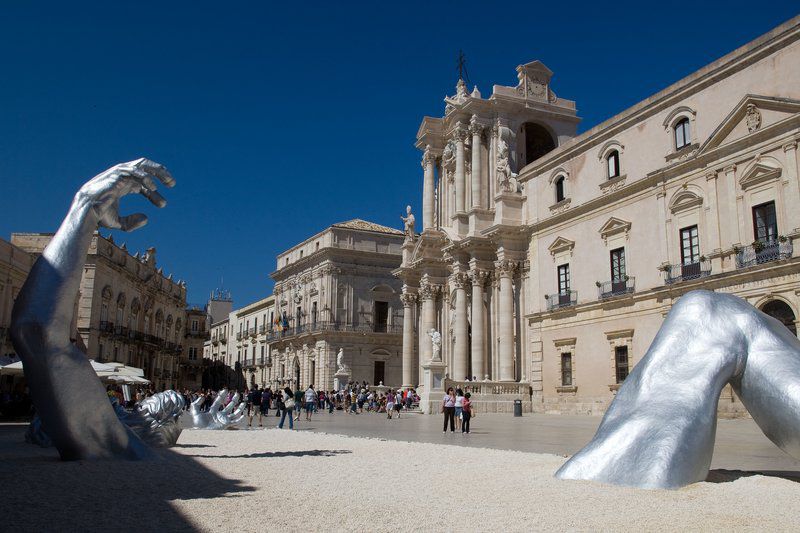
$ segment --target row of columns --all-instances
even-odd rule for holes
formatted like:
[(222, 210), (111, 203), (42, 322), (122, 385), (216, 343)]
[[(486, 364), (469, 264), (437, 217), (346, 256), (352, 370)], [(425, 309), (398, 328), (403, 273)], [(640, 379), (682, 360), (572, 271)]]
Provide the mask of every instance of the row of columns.
[[(452, 136), (455, 146), (455, 165), (454, 176), (455, 198), (455, 213), (460, 214), (466, 213), (468, 208), (479, 208), (485, 205), (484, 197), (488, 196), (488, 191), (484, 191), (482, 186), (485, 181), (484, 164), (482, 156), (485, 126), (479, 123), (477, 116), (473, 115), (468, 125), (460, 122), (456, 124), (452, 131)], [(435, 204), (435, 176), (436, 156), (429, 144), (425, 149), (422, 160), (423, 176), (423, 231), (433, 227)], [(471, 181), (468, 185), (466, 179), (466, 151), (465, 142), (471, 134)], [(467, 207), (467, 190), (469, 186), (471, 193), (471, 205)]]
[[(472, 374), (481, 380), (486, 374), (486, 319), (484, 309), (484, 291), (490, 272), (474, 267), (467, 273), (456, 266), (450, 280), (455, 301), (454, 320), (454, 346), (449, 374), (458, 381), (469, 375), (471, 361)], [(421, 280), (419, 290), (415, 294), (406, 285), (400, 299), (404, 307), (403, 330), (403, 386), (414, 386), (414, 371), (415, 365), (414, 310), (418, 301), (421, 307), (418, 335), (420, 362), (431, 361), (433, 354), (429, 330), (437, 329), (436, 300), (442, 290), (441, 286), (432, 284), (426, 274)], [(497, 309), (499, 315), (498, 342), (498, 367), (494, 379), (501, 381), (515, 381), (514, 362), (515, 358), (514, 337), (514, 306), (513, 279), (517, 264), (510, 260), (500, 260), (495, 263), (495, 273), (499, 280), (499, 295)], [(469, 330), (467, 288), (471, 285), (472, 338), (469, 343)]]

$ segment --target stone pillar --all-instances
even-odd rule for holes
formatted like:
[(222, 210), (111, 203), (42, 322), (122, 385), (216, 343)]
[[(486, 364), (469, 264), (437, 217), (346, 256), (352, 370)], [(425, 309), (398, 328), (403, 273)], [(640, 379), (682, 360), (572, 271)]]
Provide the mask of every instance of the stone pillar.
[(472, 136), (472, 150), (471, 173), (471, 206), (473, 209), (482, 207), (481, 200), (481, 193), (483, 178), (481, 157), (483, 126), (477, 122), (477, 116), (473, 115), (471, 119), (469, 129)]
[(422, 314), (421, 326), (421, 330), (419, 331), (420, 345), (423, 349), (420, 354), (420, 358), (423, 363), (430, 361), (432, 357), (432, 348), (428, 333), (431, 329), (436, 329), (436, 315), (435, 302), (439, 287), (430, 283), (425, 275), (420, 282), (419, 297), (422, 303), (421, 316)]
[(467, 299), (467, 293), (466, 288), (468, 281), (466, 274), (462, 272), (456, 272), (451, 279), (454, 287), (455, 305), (455, 314), (453, 366), (450, 373), (452, 379), (458, 380), (462, 380), (468, 375), (469, 369), (469, 344), (468, 340), (469, 332), (467, 310), (468, 312)]
[(800, 212), (793, 207), (800, 198), (800, 168), (798, 164), (797, 149), (797, 141), (792, 141), (783, 145), (786, 160), (787, 178), (788, 183), (786, 188), (787, 194), (784, 203), (784, 210), (787, 220), (787, 225), (786, 229), (781, 231), (784, 235), (793, 232), (795, 229), (800, 228)]
[(413, 311), (417, 298), (416, 293), (408, 292), (404, 286), (404, 290), (400, 297), (404, 309), (403, 320), (402, 369), (402, 387), (414, 387), (418, 384), (414, 382), (414, 322)]
[(471, 349), (471, 359), (472, 375), (479, 380), (483, 380), (486, 374), (485, 351), (485, 329), (484, 306), (484, 292), (483, 288), (488, 276), (488, 272), (474, 267), (471, 272), (472, 290), (472, 326)]
[(456, 143), (455, 180), (456, 202), (455, 211), (457, 215), (465, 212), (466, 194), (465, 157), (465, 148), (464, 143), (467, 133), (463, 125), (458, 124), (454, 132), (454, 136)]
[(514, 322), (513, 276), (516, 268), (516, 263), (507, 259), (495, 262), (496, 272), (499, 278), (499, 329), (498, 333), (499, 341), (499, 371), (497, 379), (501, 381), (514, 381)]
[(742, 236), (740, 235), (739, 220), (739, 211), (737, 203), (736, 165), (729, 165), (722, 170), (725, 175), (725, 182), (727, 189), (728, 217), (724, 224), (722, 222), (720, 225), (728, 228), (729, 233), (727, 245), (742, 244)]
[(431, 146), (426, 146), (422, 161), (422, 165), (424, 170), (423, 193), (423, 231), (433, 227), (435, 202), (434, 197), (434, 157), (431, 152)]

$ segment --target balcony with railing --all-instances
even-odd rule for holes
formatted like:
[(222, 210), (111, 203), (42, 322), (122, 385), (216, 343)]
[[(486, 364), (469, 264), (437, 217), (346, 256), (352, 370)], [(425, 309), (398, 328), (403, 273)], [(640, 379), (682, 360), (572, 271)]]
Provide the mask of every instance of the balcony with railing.
[(261, 324), (263, 325), (259, 326), (259, 334), (264, 334), (267, 332), (267, 328), (266, 325)]
[(236, 335), (236, 339), (237, 341), (241, 341), (244, 335), (243, 332), (237, 332)]
[(626, 294), (632, 294), (635, 290), (635, 277), (626, 276), (621, 279), (602, 282), (597, 282), (598, 291), (600, 299), (605, 299)]
[(115, 326), (114, 329), (114, 334), (116, 337), (127, 338), (128, 336), (128, 328), (123, 326)]
[(708, 276), (711, 272), (711, 262), (706, 259), (701, 257), (699, 261), (683, 264), (667, 265), (661, 270), (664, 272), (665, 284), (669, 285), (676, 283), (698, 279)]
[(574, 306), (577, 304), (577, 291), (564, 291), (562, 292), (545, 296), (547, 303), (547, 311)]
[(272, 361), (270, 356), (263, 356), (258, 358), (258, 365), (264, 367), (264, 366), (271, 367), (272, 365)]
[(99, 328), (100, 333), (111, 334), (115, 333), (114, 332), (114, 325), (112, 322), (104, 321), (100, 321), (98, 330)]
[(791, 242), (783, 238), (783, 241), (779, 240), (763, 241), (755, 241), (752, 245), (734, 249), (736, 256), (736, 264), (737, 268), (745, 268), (774, 261), (790, 258), (793, 252), (793, 246)]
[(248, 333), (250, 337), (255, 337), (257, 334), (257, 328), (255, 327), (251, 327), (250, 329), (249, 327)]
[(354, 324), (329, 321), (317, 321), (293, 327), (289, 327), (282, 330), (279, 328), (268, 331), (266, 340), (269, 342), (276, 341), (285, 338), (307, 334), (329, 332), (366, 333), (373, 333), (393, 335), (402, 335), (402, 324), (380, 324), (377, 326), (370, 324)]

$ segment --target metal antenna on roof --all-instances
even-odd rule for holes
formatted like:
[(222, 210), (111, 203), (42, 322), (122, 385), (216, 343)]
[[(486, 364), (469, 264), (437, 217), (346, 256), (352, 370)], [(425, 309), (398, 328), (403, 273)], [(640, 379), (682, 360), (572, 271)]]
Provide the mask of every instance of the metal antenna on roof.
[(471, 84), (467, 71), (466, 66), (466, 60), (464, 55), (463, 50), (459, 50), (459, 55), (457, 63), (457, 68), (459, 75), (459, 79), (464, 80), (468, 85)]

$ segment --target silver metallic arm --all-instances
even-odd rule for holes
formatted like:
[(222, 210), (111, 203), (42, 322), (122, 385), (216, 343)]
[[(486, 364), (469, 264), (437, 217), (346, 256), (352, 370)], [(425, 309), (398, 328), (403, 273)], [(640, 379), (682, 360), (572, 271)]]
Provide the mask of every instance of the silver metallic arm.
[(70, 342), (70, 326), (86, 255), (94, 232), (99, 226), (130, 231), (146, 224), (146, 216), (140, 213), (121, 217), (119, 213), (119, 199), (131, 193), (141, 193), (159, 208), (166, 203), (156, 190), (156, 178), (169, 187), (174, 186), (174, 180), (164, 167), (145, 158), (112, 167), (83, 185), (76, 194), (66, 218), (32, 269), (15, 303), (10, 331), (15, 348), (22, 360), (34, 405), (63, 460), (102, 457), (140, 458), (149, 455), (148, 449), (115, 415), (104, 389), (85, 355)]
[(706, 479), (710, 465), (714, 446), (718, 400), (723, 387), (729, 382), (765, 435), (788, 454), (800, 458), (800, 341), (782, 324), (736, 296), (705, 291), (693, 291), (681, 297), (672, 309), (644, 357), (626, 379), (604, 417), (593, 439), (558, 470), (555, 476), (564, 479), (582, 479), (645, 488), (675, 488)]

